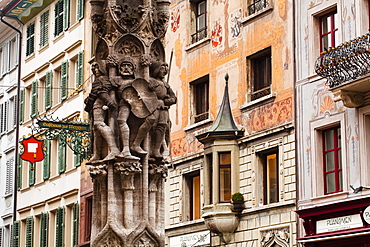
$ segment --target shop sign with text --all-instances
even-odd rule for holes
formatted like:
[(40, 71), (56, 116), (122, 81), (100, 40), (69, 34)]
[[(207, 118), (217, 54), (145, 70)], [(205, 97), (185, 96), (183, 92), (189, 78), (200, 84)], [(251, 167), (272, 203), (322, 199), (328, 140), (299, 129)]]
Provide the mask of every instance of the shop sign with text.
[(200, 232), (196, 232), (188, 234), (172, 237), (169, 238), (170, 242), (170, 247), (181, 247), (210, 246), (210, 232), (208, 231), (202, 231)]
[(316, 231), (317, 234), (321, 233), (330, 232), (349, 229), (361, 227), (363, 227), (363, 222), (362, 222), (360, 214), (352, 214), (354, 215), (350, 215), (332, 218), (317, 221), (316, 228), (317, 226)]

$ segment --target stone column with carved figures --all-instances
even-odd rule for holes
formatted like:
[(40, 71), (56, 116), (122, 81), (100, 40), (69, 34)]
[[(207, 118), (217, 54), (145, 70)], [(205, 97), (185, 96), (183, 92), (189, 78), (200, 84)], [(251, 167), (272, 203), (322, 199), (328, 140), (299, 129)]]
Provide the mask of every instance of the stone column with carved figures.
[[(157, 247), (164, 246), (164, 180), (167, 175), (167, 163), (168, 150), (167, 143), (159, 137), (155, 138), (154, 127), (158, 124), (168, 123), (169, 129), (168, 108), (177, 101), (165, 77), (168, 72), (168, 66), (165, 62), (163, 39), (167, 29), (170, 2), (166, 0), (140, 0), (136, 1), (124, 0), (91, 0), (91, 19), (97, 42), (94, 61), (98, 66), (102, 75), (106, 80), (93, 79), (93, 89), (89, 96), (89, 113), (94, 124), (93, 116), (99, 116), (106, 121), (95, 123), (96, 127), (104, 124), (104, 128), (94, 128), (92, 136), (109, 136), (105, 133), (94, 133), (94, 131), (109, 131), (115, 138), (95, 138), (100, 142), (94, 142), (93, 159), (87, 162), (94, 183), (93, 214), (91, 246), (148, 246)], [(160, 71), (162, 80), (157, 80), (156, 85), (150, 84), (153, 78), (153, 63), (155, 71)], [(155, 151), (151, 150), (153, 146), (157, 147)]]

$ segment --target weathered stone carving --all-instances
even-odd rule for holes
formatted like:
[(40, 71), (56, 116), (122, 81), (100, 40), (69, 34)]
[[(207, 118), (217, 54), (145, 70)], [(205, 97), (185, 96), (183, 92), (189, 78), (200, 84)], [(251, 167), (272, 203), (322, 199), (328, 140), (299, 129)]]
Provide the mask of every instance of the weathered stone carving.
[(169, 67), (165, 60), (163, 41), (169, 17), (168, 11), (170, 2), (166, 0), (118, 0), (114, 1), (98, 0), (90, 0), (92, 25), (98, 40), (95, 52), (95, 60), (91, 65), (94, 76), (91, 92), (85, 101), (87, 110), (90, 114), (93, 128), (93, 156), (88, 163), (94, 184), (93, 214), (97, 215), (92, 224), (92, 246), (164, 246), (164, 198), (163, 185), (167, 172), (167, 162), (170, 127), (169, 107), (176, 103), (177, 99), (166, 78)]
[(287, 227), (283, 228), (273, 229), (270, 230), (264, 231), (261, 232), (261, 246), (266, 247), (275, 246), (275, 244), (278, 244), (279, 246), (286, 247), (290, 246), (289, 243), (289, 238), (290, 240), (289, 233), (289, 228)]

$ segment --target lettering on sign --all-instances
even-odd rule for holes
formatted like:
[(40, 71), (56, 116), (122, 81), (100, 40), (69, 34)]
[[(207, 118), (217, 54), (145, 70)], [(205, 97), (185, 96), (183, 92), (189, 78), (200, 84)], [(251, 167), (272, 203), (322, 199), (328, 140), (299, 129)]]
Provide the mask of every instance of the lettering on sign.
[(361, 219), (360, 214), (353, 214), (355, 215), (350, 215), (333, 218), (322, 220), (317, 221), (317, 229), (316, 233), (318, 234), (321, 233), (330, 232), (349, 229), (360, 227), (364, 227)]
[(210, 232), (208, 231), (203, 231), (199, 232), (196, 232), (188, 234), (172, 237), (170, 237), (170, 246), (173, 247), (182, 247), (209, 246), (210, 242)]

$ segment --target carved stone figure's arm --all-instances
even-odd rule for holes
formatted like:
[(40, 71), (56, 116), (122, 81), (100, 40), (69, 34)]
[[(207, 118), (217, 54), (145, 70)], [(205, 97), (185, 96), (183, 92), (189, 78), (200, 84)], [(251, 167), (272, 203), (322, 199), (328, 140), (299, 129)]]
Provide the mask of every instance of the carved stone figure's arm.
[(167, 89), (168, 95), (164, 100), (165, 107), (166, 106), (170, 106), (174, 104), (176, 104), (177, 100), (177, 98), (175, 94), (171, 88), (171, 87), (168, 86)]

